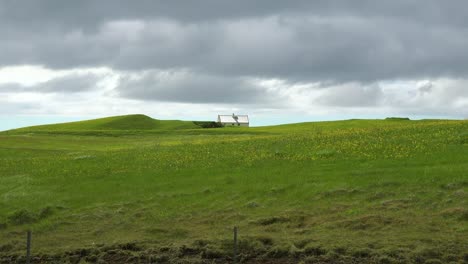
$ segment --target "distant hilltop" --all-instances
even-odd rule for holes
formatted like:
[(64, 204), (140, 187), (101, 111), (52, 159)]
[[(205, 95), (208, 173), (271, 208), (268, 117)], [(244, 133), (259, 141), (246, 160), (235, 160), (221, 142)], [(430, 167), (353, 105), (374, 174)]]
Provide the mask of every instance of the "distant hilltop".
[(192, 121), (170, 120), (162, 120), (154, 119), (148, 116), (139, 114), (116, 116), (96, 119), (81, 121), (56, 124), (34, 126), (16, 129), (9, 131), (22, 132), (43, 132), (66, 131), (107, 131), (130, 130), (168, 130), (191, 129), (201, 128), (205, 124), (211, 122), (200, 121), (196, 122)]

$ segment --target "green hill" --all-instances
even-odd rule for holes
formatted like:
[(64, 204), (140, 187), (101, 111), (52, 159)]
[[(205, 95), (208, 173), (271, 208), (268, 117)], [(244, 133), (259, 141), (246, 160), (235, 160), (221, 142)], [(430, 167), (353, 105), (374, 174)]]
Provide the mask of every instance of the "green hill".
[(264, 127), (199, 129), (191, 122), (154, 120), (146, 116), (136, 115), (21, 129), (0, 134), (0, 263), (24, 263), (25, 231), (31, 229), (33, 233), (33, 255), (36, 263), (232, 263), (232, 227), (239, 227), (239, 260), (246, 263), (464, 263), (468, 258), (468, 121), (428, 120), (356, 120), (306, 123)]
[(35, 126), (11, 130), (9, 132), (17, 133), (28, 132), (52, 132), (91, 131), (110, 131), (127, 130), (136, 131), (141, 130), (145, 131), (150, 130), (167, 130), (188, 129), (201, 128), (191, 121), (169, 120), (160, 120), (154, 119), (145, 115), (138, 114), (136, 115), (130, 115), (118, 116), (82, 121), (58, 124), (45, 125)]

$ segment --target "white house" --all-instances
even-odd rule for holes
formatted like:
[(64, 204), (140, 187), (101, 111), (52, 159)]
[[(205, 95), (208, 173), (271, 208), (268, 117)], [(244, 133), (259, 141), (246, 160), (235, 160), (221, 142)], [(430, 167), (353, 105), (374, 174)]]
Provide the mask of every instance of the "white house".
[(218, 117), (217, 122), (222, 124), (224, 126), (236, 126), (249, 127), (249, 120), (248, 115), (235, 115), (234, 113), (231, 115), (218, 115)]

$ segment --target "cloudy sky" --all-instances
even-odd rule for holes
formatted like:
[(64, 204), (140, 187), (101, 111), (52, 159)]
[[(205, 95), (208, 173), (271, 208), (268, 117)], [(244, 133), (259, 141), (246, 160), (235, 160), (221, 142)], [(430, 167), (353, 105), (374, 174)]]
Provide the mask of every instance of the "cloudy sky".
[(74, 1), (52, 0), (0, 0), (0, 130), (27, 125), (135, 113), (140, 113), (161, 119), (214, 120), (219, 113), (249, 114), (254, 125), (353, 118), (377, 118), (389, 116), (407, 116), (415, 118), (468, 118), (468, 2), (464, 0), (400, 0), (386, 1), (364, 0), (298, 0), (294, 1), (272, 0), (243, 1), (219, 0), (184, 1), (146, 0), (135, 1), (119, 0), (86, 0)]

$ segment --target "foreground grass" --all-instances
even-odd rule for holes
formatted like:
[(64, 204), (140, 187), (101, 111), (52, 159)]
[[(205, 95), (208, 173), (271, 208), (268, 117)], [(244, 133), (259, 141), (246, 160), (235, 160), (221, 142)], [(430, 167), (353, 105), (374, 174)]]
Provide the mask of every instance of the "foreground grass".
[[(195, 262), (216, 260), (222, 262), (229, 260), (231, 250), (230, 239), (233, 226), (239, 226), (242, 261), (314, 262), (425, 263), (461, 263), (468, 259), (468, 121), (451, 121), (359, 120), (299, 124), (258, 128), (201, 129), (186, 123), (177, 128), (162, 121), (153, 127), (147, 118), (137, 122), (132, 118), (109, 125), (109, 120), (70, 126), (30, 128), (0, 134), (0, 254), (7, 261), (18, 260), (17, 256), (23, 255), (24, 231), (31, 228), (34, 233), (34, 250), (36, 254), (52, 256), (57, 259), (98, 261), (147, 261), (149, 256), (161, 262), (182, 259)], [(126, 122), (140, 123), (140, 129), (128, 128)]]

